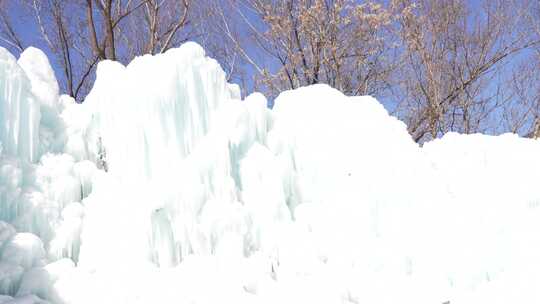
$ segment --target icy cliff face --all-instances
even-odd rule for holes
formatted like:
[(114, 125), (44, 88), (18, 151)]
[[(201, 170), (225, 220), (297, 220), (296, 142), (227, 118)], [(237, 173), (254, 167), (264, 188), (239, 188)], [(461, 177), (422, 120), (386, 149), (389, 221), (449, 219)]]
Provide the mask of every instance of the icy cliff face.
[[(108, 181), (103, 184), (104, 190), (88, 198), (93, 202), (87, 217), (88, 224), (96, 220), (96, 229), (85, 229), (82, 265), (97, 267), (101, 264), (125, 264), (127, 255), (140, 262), (149, 261), (160, 266), (173, 266), (179, 263), (183, 257), (191, 253), (210, 253), (217, 246), (209, 231), (204, 231), (203, 225), (206, 202), (212, 199), (220, 199), (224, 209), (238, 208), (235, 185), (231, 178), (228, 133), (220, 128), (229, 128), (244, 107), (224, 104), (239, 103), (235, 87), (226, 83), (224, 73), (215, 61), (204, 56), (204, 52), (200, 46), (193, 44), (186, 44), (180, 48), (155, 57), (149, 56), (138, 58), (125, 67), (115, 62), (102, 62), (97, 71), (98, 79), (85, 104), (94, 115), (89, 128), (99, 146), (97, 160), (101, 159), (110, 176)], [(98, 253), (101, 243), (108, 241), (114, 253), (108, 252)], [(118, 225), (118, 218), (127, 212), (133, 213), (123, 225)], [(231, 107), (231, 117), (216, 112)], [(109, 208), (110, 222), (101, 214)], [(126, 245), (119, 245), (117, 239), (123, 239)]]
[(348, 97), (323, 84), (281, 93), (271, 111), (264, 96), (256, 92), (241, 101), (238, 87), (227, 83), (223, 70), (196, 44), (188, 43), (163, 55), (139, 57), (127, 66), (108, 61), (99, 63), (95, 85), (84, 104), (77, 104), (67, 96), (58, 96), (58, 86), (45, 54), (34, 48), (27, 49), (18, 61), (4, 50), (0, 50), (0, 123), (5, 127), (0, 132), (0, 303), (138, 303), (179, 302), (208, 303), (226, 302), (267, 303), (477, 303), (538, 302), (540, 295), (536, 287), (540, 282), (540, 240), (536, 232), (540, 222), (540, 188), (535, 186), (540, 177), (540, 143), (508, 134), (500, 137), (449, 134), (420, 148), (409, 136), (403, 123), (393, 117), (372, 97)]
[(63, 152), (65, 141), (65, 136), (64, 132), (65, 126), (59, 116), (61, 109), (58, 84), (47, 57), (41, 50), (33, 47), (28, 47), (21, 55), (17, 62), (28, 78), (31, 88), (30, 92), (39, 105), (40, 118), (39, 123), (39, 146), (38, 150), (39, 156), (50, 152), (59, 153)]
[(39, 104), (31, 93), (31, 87), (27, 76), (22, 69), (17, 63), (15, 58), (5, 49), (0, 49), (0, 78), (3, 80), (0, 89), (2, 101), (0, 105), (0, 140), (2, 143), (2, 152), (7, 155), (16, 156), (22, 159), (30, 161), (36, 161), (38, 157), (38, 135), (40, 116)]
[[(134, 59), (127, 67), (115, 62), (104, 62), (99, 65), (96, 84), (85, 102), (94, 109), (96, 122), (103, 145), (106, 149), (110, 172), (125, 178), (146, 179), (158, 178), (171, 170), (181, 160), (190, 154), (194, 148), (211, 129), (216, 109), (231, 98), (233, 93), (226, 82), (224, 73), (217, 62), (204, 56), (204, 52), (201, 47), (190, 42), (178, 49), (173, 49), (160, 56), (146, 56)], [(134, 163), (144, 164), (141, 166), (133, 166)]]

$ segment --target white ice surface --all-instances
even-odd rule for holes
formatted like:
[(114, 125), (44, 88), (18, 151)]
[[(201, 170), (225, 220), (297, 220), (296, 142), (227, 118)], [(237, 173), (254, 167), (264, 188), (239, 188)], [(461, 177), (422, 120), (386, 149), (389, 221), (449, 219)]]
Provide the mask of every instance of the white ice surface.
[(4, 50), (0, 50), (0, 123), (9, 128), (0, 130), (0, 295), (0, 303), (223, 303), (511, 303), (538, 303), (540, 299), (540, 186), (540, 142), (507, 134), (500, 136), (450, 134), (419, 147), (409, 136), (403, 123), (388, 114), (381, 104), (371, 97), (348, 97), (323, 84), (281, 93), (271, 111), (263, 94), (255, 93), (240, 101), (240, 87), (227, 83), (224, 72), (197, 44), (189, 43), (160, 55), (139, 57), (127, 66), (108, 61), (99, 64), (96, 83), (83, 105), (58, 92), (58, 86), (45, 54), (34, 48), (25, 51), (18, 62)]

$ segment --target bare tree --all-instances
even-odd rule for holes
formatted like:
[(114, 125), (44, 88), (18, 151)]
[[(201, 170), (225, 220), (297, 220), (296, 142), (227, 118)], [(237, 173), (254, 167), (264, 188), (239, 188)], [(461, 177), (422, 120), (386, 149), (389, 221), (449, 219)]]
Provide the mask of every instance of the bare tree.
[(406, 65), (403, 70), (399, 94), (403, 96), (400, 106), (401, 114), (405, 119), (414, 140), (419, 142), (434, 138), (449, 131), (468, 133), (482, 131), (483, 124), (504, 102), (501, 91), (493, 86), (494, 80), (505, 64), (516, 54), (537, 44), (537, 40), (520, 28), (518, 22), (523, 16), (524, 11), (516, 10), (516, 6), (506, 0), (484, 1), (479, 8), (471, 9), (468, 2), (460, 0), (438, 1), (423, 0), (413, 4), (409, 1), (395, 1), (394, 5), (409, 7), (401, 17), (398, 30), (404, 47), (403, 58)]
[[(122, 21), (133, 15), (138, 10), (142, 10), (145, 6), (155, 2), (151, 0), (140, 0), (136, 1), (128, 0), (85, 0), (86, 18), (86, 22), (88, 29), (89, 38), (94, 55), (101, 59), (117, 60), (119, 51), (117, 45), (118, 41), (117, 36), (123, 34), (125, 28), (121, 26)], [(102, 34), (103, 38), (98, 37), (98, 33)], [(140, 19), (138, 25), (141, 26)], [(98, 12), (98, 16), (94, 15)]]
[[(229, 44), (249, 68), (255, 71), (255, 84), (273, 96), (283, 90), (318, 83), (326, 83), (348, 94), (376, 94), (384, 89), (395, 62), (392, 57), (393, 44), (388, 37), (387, 26), (392, 22), (393, 14), (381, 5), (371, 1), (366, 1), (361, 4), (351, 0), (246, 0), (219, 3), (218, 16), (221, 22), (220, 29), (228, 39)], [(233, 22), (239, 20), (240, 25)], [(257, 54), (265, 54), (261, 58)]]
[(14, 17), (8, 14), (9, 11), (13, 11), (13, 3), (11, 3), (7, 0), (0, 0), (0, 40), (8, 47), (20, 52), (24, 51), (24, 46), (22, 41), (16, 31), (14, 27), (12, 18)]
[(79, 1), (47, 0), (25, 0), (24, 5), (30, 9), (30, 14), (34, 21), (41, 38), (46, 44), (53, 55), (60, 72), (59, 78), (63, 91), (80, 101), (90, 89), (94, 68), (101, 57), (93, 55), (87, 43), (87, 39), (83, 38), (84, 34), (84, 27), (82, 26), (84, 18), (84, 8)]
[[(526, 51), (517, 61), (512, 64), (512, 68), (505, 80), (507, 93), (511, 95), (511, 100), (505, 104), (504, 109), (502, 113), (504, 125), (500, 127), (505, 131), (509, 131), (527, 137), (540, 138), (540, 45), (534, 45), (531, 49)], [(534, 39), (539, 39), (540, 35), (540, 2), (533, 0), (527, 8), (527, 12), (522, 20), (525, 26), (523, 30)]]
[(507, 81), (507, 89), (511, 95), (511, 100), (505, 104), (502, 113), (505, 125), (501, 127), (510, 132), (530, 137), (538, 137), (540, 134), (538, 128), (540, 113), (540, 79), (537, 53), (526, 57), (521, 63), (517, 65)]
[(193, 18), (190, 14), (192, 7), (192, 2), (187, 0), (164, 1), (152, 0), (146, 0), (140, 10), (135, 11), (133, 17), (129, 19), (120, 34), (120, 41), (123, 41), (126, 47), (126, 54), (131, 57), (138, 56), (145, 54), (151, 54), (162, 53), (174, 46), (177, 46), (195, 36), (194, 28), (189, 26)]

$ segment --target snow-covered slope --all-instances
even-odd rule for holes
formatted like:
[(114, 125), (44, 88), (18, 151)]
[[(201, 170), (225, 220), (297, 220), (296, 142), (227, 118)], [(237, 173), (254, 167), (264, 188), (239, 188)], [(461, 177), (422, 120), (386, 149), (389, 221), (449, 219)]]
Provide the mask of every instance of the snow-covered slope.
[(495, 136), (449, 134), (420, 148), (409, 136), (403, 123), (392, 116), (372, 97), (348, 97), (323, 84), (281, 93), (272, 111), (266, 107), (266, 98), (257, 92), (240, 101), (239, 87), (227, 83), (218, 62), (206, 57), (200, 45), (189, 43), (160, 55), (139, 57), (127, 66), (107, 61), (99, 63), (96, 83), (83, 105), (58, 94), (58, 85), (45, 55), (34, 47), (24, 52), (18, 62), (6, 50), (0, 50), (0, 125), (0, 141), (3, 147), (0, 153), (0, 303), (349, 303), (537, 303), (540, 299), (540, 241), (540, 188), (535, 186), (540, 177), (540, 142), (511, 135)]

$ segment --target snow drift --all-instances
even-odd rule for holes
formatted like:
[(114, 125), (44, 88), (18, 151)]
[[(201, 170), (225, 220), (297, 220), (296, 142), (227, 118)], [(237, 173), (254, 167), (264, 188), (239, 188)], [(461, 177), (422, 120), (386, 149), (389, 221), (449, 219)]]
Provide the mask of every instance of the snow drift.
[(83, 105), (59, 94), (58, 85), (45, 55), (34, 47), (25, 51), (18, 61), (4, 49), (0, 50), (0, 244), (0, 303), (157, 303), (162, 302), (225, 303), (479, 303), (538, 302), (540, 277), (540, 188), (535, 185), (540, 177), (540, 143), (508, 134), (497, 137), (451, 134), (420, 147), (409, 137), (404, 124), (392, 116), (372, 97), (348, 97), (327, 86), (317, 85), (281, 93), (271, 111), (264, 96), (256, 92), (241, 101), (239, 87), (227, 83), (218, 62), (205, 56), (203, 49), (192, 42), (160, 55), (137, 58), (127, 66), (108, 61), (98, 64), (96, 83)]

